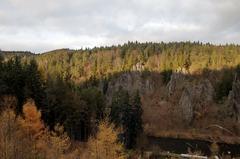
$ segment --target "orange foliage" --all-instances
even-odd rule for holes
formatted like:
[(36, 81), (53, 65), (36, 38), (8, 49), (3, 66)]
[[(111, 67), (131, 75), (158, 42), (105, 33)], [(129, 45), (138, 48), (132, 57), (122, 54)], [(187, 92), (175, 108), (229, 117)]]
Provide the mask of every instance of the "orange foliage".
[(33, 100), (28, 100), (23, 107), (23, 116), (17, 116), (12, 109), (7, 109), (3, 111), (0, 115), (0, 159), (4, 158), (9, 159), (16, 159), (14, 158), (23, 159), (37, 158), (46, 159), (74, 159), (78, 158), (79, 154), (79, 147), (70, 150), (71, 142), (69, 137), (62, 126), (58, 125), (55, 126), (54, 131), (49, 131), (44, 125), (41, 119), (41, 112), (37, 108)]
[(43, 123), (41, 119), (41, 112), (37, 110), (37, 108), (34, 101), (30, 99), (23, 105), (23, 119), (21, 123), (22, 127), (26, 130), (32, 135), (35, 137), (39, 137), (43, 132), (45, 128)]

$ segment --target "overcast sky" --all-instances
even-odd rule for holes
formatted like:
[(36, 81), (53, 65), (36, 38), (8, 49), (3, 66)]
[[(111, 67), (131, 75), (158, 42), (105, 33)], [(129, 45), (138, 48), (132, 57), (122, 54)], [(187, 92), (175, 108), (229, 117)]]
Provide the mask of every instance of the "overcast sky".
[(0, 0), (0, 49), (5, 50), (27, 50), (35, 52), (41, 52), (53, 49), (62, 48), (69, 48), (76, 49), (84, 47), (89, 47), (105, 45), (120, 44), (129, 41), (134, 41), (136, 40), (141, 42), (150, 41), (158, 42), (163, 41), (198, 41), (216, 43), (240, 43), (240, 0)]

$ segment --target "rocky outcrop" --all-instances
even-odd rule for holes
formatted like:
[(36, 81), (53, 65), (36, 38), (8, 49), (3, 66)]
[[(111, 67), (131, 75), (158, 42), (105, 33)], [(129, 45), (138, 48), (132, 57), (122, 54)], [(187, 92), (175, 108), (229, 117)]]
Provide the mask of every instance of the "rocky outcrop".
[(146, 92), (148, 92), (152, 90), (152, 85), (149, 77), (145, 78), (141, 76), (143, 75), (139, 72), (131, 72), (133, 73), (128, 72), (126, 73), (124, 73), (118, 76), (115, 80), (111, 80), (109, 83), (109, 91), (114, 90), (116, 91), (120, 87), (131, 92), (135, 90), (138, 90), (143, 93)]
[(132, 93), (137, 90), (142, 94), (150, 93), (154, 88), (154, 84), (155, 84), (152, 79), (152, 76), (150, 75), (144, 76), (144, 74), (140, 72), (126, 72), (119, 75), (113, 79), (108, 82), (107, 97), (109, 97), (109, 100), (111, 100), (111, 95), (112, 97), (113, 93), (117, 91), (120, 87), (126, 90), (130, 93)]
[[(200, 114), (203, 109), (207, 104), (213, 100), (214, 90), (213, 86), (212, 85), (209, 80), (205, 79), (201, 79), (192, 81), (189, 77), (187, 72), (183, 70), (179, 69), (173, 73), (169, 82), (167, 85), (167, 91), (169, 100), (170, 100), (175, 103), (176, 106), (180, 116), (184, 121), (185, 123), (190, 124), (193, 120), (195, 118), (195, 114), (198, 113)], [(173, 101), (175, 100), (176, 102)]]
[(237, 122), (240, 122), (240, 79), (239, 75), (236, 74), (232, 85), (232, 89), (229, 93), (228, 100), (228, 104), (232, 110), (231, 109), (232, 114), (232, 118), (233, 117), (235, 118)]
[(182, 118), (185, 122), (190, 123), (193, 118), (193, 108), (194, 110), (193, 106), (193, 102), (192, 89), (187, 87), (188, 88), (185, 88), (183, 92), (179, 102), (178, 109), (181, 114)]
[(194, 118), (196, 113), (201, 113), (201, 111), (208, 103), (212, 101), (214, 90), (209, 80), (203, 80), (196, 84), (190, 84), (186, 85), (182, 93), (181, 97), (179, 101), (178, 108), (181, 114), (184, 121), (189, 124)]
[(213, 100), (214, 90), (214, 89), (210, 81), (206, 79), (204, 80), (199, 82), (195, 87), (195, 95), (197, 98), (198, 99), (204, 102), (212, 101)]
[(180, 72), (174, 72), (171, 76), (171, 78), (167, 85), (167, 91), (168, 97), (170, 97), (178, 90), (182, 90), (187, 81), (185, 75)]

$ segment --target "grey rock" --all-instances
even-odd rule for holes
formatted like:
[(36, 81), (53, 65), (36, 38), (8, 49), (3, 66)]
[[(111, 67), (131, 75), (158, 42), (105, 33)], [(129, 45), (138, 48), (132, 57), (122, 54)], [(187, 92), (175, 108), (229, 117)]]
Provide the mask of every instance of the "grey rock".
[(137, 90), (141, 93), (139, 94), (143, 94), (151, 92), (154, 88), (154, 83), (151, 78), (151, 76), (143, 77), (141, 72), (126, 72), (111, 80), (108, 84), (107, 97), (109, 97), (108, 99), (111, 103), (111, 98), (114, 92), (116, 92), (120, 87), (125, 90), (127, 90), (130, 94)]
[(235, 121), (240, 122), (240, 79), (239, 75), (236, 74), (232, 85), (232, 89), (229, 93), (228, 100), (228, 104), (231, 108), (234, 111), (230, 111), (233, 112), (233, 117), (237, 120)]
[(200, 111), (204, 108), (203, 107), (207, 105), (207, 103), (212, 101), (213, 99), (214, 90), (209, 80), (205, 80), (201, 81), (195, 85), (188, 83), (190, 84), (186, 85), (182, 93), (181, 97), (179, 101), (178, 108), (181, 114), (183, 119), (186, 123), (190, 124), (191, 122), (194, 118), (194, 113)]
[(171, 76), (171, 78), (167, 85), (168, 97), (170, 97), (178, 90), (179, 90), (183, 89), (186, 82), (187, 82), (185, 77), (184, 74), (183, 74), (179, 72), (174, 72)]

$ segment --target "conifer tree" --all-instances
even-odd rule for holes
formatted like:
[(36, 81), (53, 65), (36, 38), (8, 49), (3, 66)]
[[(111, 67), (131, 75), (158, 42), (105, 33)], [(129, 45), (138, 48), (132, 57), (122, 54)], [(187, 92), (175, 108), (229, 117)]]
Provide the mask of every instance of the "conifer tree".
[(21, 120), (21, 124), (24, 129), (28, 131), (27, 133), (32, 136), (32, 137), (37, 138), (44, 132), (45, 127), (42, 121), (41, 117), (41, 113), (37, 108), (34, 101), (32, 99), (28, 99), (26, 103), (23, 106), (23, 120)]
[(132, 98), (131, 104), (130, 102), (130, 98), (128, 92), (120, 88), (118, 92), (116, 92), (113, 98), (110, 116), (112, 122), (116, 124), (117, 126), (122, 127), (122, 140), (125, 144), (126, 148), (131, 149), (136, 145), (136, 141), (137, 137), (142, 131), (142, 118), (141, 120), (142, 113), (141, 102), (139, 92), (136, 92)]
[(142, 127), (142, 112), (141, 101), (140, 96), (138, 91), (134, 93), (134, 95), (132, 96), (131, 105), (130, 103), (129, 107), (125, 108), (124, 119), (123, 127), (124, 131), (123, 135), (124, 137), (124, 141), (126, 148), (131, 149), (135, 147), (137, 138), (142, 132), (143, 128)]
[(123, 145), (119, 142), (118, 137), (118, 133), (115, 129), (115, 127), (112, 123), (111, 125), (107, 120), (103, 120), (105, 121), (100, 122), (98, 130), (96, 137), (91, 137), (88, 143), (89, 158), (94, 159), (125, 159), (126, 157), (125, 151)]
[(128, 92), (124, 90), (121, 88), (120, 87), (118, 91), (114, 93), (112, 100), (112, 102), (110, 114), (110, 121), (114, 123), (117, 126), (119, 126), (123, 124), (124, 117), (126, 112), (129, 107), (129, 96)]
[[(141, 99), (139, 92), (138, 90), (133, 96), (132, 107), (133, 114), (134, 120), (133, 122), (135, 123), (133, 129), (135, 137), (136, 136), (140, 135), (141, 134), (143, 130), (142, 123), (142, 112), (143, 114)], [(133, 144), (134, 146), (136, 143), (136, 141), (134, 141)]]
[[(30, 62), (30, 64), (26, 66), (25, 79), (26, 77), (26, 84), (24, 90), (25, 98), (31, 98), (35, 100), (37, 106), (40, 107), (38, 106), (44, 107), (45, 105), (44, 101), (45, 95), (43, 81), (42, 81), (40, 73), (38, 69), (38, 66), (35, 60), (33, 58)], [(42, 107), (41, 109), (43, 109)]]

